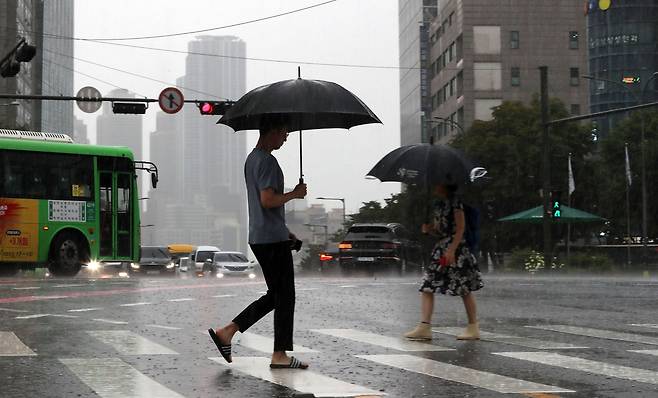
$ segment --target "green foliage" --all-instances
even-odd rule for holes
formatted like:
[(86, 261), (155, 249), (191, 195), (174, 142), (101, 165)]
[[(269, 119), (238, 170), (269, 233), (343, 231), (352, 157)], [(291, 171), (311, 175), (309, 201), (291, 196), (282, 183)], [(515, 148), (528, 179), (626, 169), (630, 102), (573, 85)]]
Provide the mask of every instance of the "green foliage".
[(532, 249), (526, 248), (517, 248), (512, 251), (509, 256), (506, 257), (504, 263), (504, 270), (508, 272), (521, 272), (525, 271), (526, 261), (534, 252)]
[(614, 268), (614, 264), (611, 258), (604, 254), (593, 254), (584, 252), (582, 253), (575, 253), (570, 256), (568, 267), (568, 270), (578, 272), (582, 271), (593, 272), (609, 272)]
[(324, 245), (312, 244), (308, 244), (306, 252), (300, 263), (300, 267), (302, 272), (314, 272), (320, 269), (320, 261), (319, 257), (320, 253), (324, 250)]

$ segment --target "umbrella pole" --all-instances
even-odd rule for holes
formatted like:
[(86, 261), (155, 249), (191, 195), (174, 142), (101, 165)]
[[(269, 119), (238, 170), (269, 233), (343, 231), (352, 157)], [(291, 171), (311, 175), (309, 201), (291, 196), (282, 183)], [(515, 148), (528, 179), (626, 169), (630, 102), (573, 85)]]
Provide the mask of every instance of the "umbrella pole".
[(299, 139), (299, 143), (300, 163), (300, 175), (299, 182), (300, 184), (304, 183), (303, 164), (303, 146), (302, 139), (303, 133), (302, 135), (302, 130), (300, 130), (299, 135), (300, 135)]

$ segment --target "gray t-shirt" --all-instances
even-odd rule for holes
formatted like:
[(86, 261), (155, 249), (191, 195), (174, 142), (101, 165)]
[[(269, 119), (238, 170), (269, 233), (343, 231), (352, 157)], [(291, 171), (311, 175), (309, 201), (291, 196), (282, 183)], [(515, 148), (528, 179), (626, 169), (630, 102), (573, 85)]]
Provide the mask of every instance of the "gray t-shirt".
[(278, 194), (283, 194), (284, 186), (284, 180), (283, 173), (275, 157), (266, 151), (256, 148), (247, 157), (244, 170), (248, 197), (249, 219), (249, 244), (263, 244), (287, 241), (289, 237), (289, 231), (285, 223), (285, 206), (267, 209), (262, 206), (260, 199), (260, 192), (270, 187)]

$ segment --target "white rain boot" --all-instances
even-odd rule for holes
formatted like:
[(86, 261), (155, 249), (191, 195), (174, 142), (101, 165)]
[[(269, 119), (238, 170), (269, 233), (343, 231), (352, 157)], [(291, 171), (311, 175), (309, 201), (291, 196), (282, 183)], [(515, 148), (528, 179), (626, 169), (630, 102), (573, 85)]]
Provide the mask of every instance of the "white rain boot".
[(421, 322), (412, 330), (404, 334), (404, 337), (410, 340), (424, 341), (428, 340), (432, 340), (432, 334), (431, 325), (426, 323)]
[(477, 322), (475, 323), (469, 324), (461, 334), (457, 336), (457, 340), (479, 340), (480, 338), (479, 323)]

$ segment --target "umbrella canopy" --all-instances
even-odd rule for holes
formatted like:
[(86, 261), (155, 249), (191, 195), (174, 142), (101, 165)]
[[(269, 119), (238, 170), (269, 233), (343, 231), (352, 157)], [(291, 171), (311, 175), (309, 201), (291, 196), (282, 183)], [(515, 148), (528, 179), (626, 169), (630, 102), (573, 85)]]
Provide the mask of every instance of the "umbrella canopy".
[(326, 81), (303, 79), (299, 78), (274, 83), (256, 88), (246, 94), (232, 106), (217, 123), (226, 125), (237, 131), (255, 129), (259, 129), (263, 117), (270, 115), (285, 115), (290, 124), (288, 130), (293, 131), (332, 128), (341, 128), (348, 129), (355, 126), (372, 123), (381, 123), (380, 119), (355, 95), (336, 83)]
[[(590, 213), (563, 205), (560, 205), (561, 217), (551, 219), (557, 223), (575, 223), (598, 222), (606, 221), (606, 219)], [(501, 218), (497, 221), (503, 222), (522, 223), (541, 223), (544, 215), (543, 206), (540, 206)]]
[(485, 169), (477, 166), (460, 151), (447, 145), (415, 144), (401, 147), (392, 151), (381, 159), (366, 176), (374, 177), (382, 181), (392, 181), (410, 184), (429, 185), (437, 184), (460, 185), (474, 181), (478, 178), (483, 177), (486, 173)]

